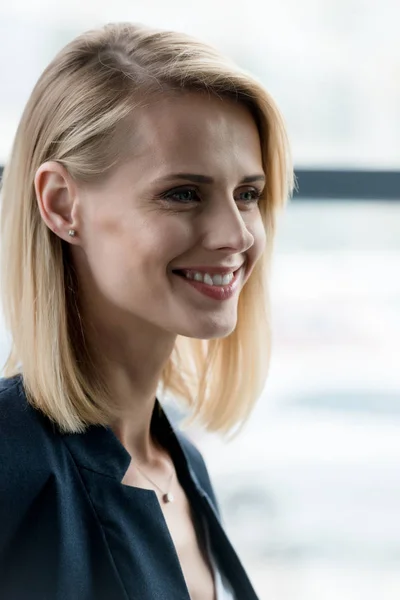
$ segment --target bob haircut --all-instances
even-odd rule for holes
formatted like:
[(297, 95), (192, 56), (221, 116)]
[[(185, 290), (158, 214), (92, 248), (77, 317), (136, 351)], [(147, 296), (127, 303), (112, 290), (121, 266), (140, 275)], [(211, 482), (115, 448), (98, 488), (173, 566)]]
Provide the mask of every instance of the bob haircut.
[(67, 243), (50, 230), (41, 218), (34, 187), (35, 173), (42, 163), (52, 160), (62, 164), (77, 182), (101, 181), (123, 160), (129, 158), (128, 119), (134, 119), (136, 107), (157, 96), (195, 91), (233, 100), (249, 108), (258, 126), (262, 148), (263, 165), (267, 178), (266, 187), (259, 206), (267, 236), (266, 248), (239, 296), (237, 327), (225, 338), (202, 340), (179, 336), (159, 383), (159, 391), (179, 399), (188, 410), (190, 423), (197, 419), (210, 431), (233, 434), (242, 427), (265, 384), (268, 371), (271, 343), (269, 285), (270, 266), (278, 209), (283, 208), (293, 189), (293, 174), (285, 126), (275, 103), (260, 83), (212, 47), (183, 34), (127, 23), (116, 23), (83, 33), (61, 50), (41, 75), (27, 103), (17, 130), (10, 158), (4, 170), (1, 215), (1, 293), (6, 328), (11, 334), (11, 350), (3, 369), (3, 375), (8, 378), (21, 372), (28, 401), (58, 425), (62, 433), (81, 433), (90, 425), (108, 426), (117, 413), (108, 388), (85, 343), (85, 327), (79, 311), (79, 290)]

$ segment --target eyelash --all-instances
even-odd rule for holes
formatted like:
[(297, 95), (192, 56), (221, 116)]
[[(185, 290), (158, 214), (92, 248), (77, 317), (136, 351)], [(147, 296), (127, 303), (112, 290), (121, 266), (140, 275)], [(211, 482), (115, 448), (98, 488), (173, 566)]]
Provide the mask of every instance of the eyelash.
[[(187, 188), (181, 188), (169, 191), (161, 195), (161, 198), (169, 201), (184, 204), (188, 204), (194, 201), (197, 202), (199, 201), (199, 196), (197, 188)], [(253, 193), (253, 197), (249, 200), (241, 200), (248, 204), (258, 203), (261, 197), (262, 193), (261, 191), (255, 188), (253, 188), (241, 193), (246, 193), (250, 192)], [(196, 194), (197, 200), (192, 199), (188, 200), (179, 200), (173, 197), (187, 192), (192, 192)]]

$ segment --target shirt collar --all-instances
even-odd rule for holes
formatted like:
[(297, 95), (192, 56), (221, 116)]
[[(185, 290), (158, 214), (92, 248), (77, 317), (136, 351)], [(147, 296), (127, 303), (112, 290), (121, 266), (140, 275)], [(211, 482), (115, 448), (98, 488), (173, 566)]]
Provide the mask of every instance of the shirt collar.
[[(131, 462), (131, 456), (113, 431), (110, 426), (91, 425), (82, 433), (62, 434), (62, 438), (73, 456), (76, 463), (80, 466), (90, 470), (113, 478), (121, 482)], [(198, 488), (199, 484), (195, 475), (190, 467), (188, 458), (181, 444), (174, 428), (162, 407), (161, 403), (156, 398), (151, 420), (151, 429), (165, 448), (169, 450), (176, 469), (183, 467)]]

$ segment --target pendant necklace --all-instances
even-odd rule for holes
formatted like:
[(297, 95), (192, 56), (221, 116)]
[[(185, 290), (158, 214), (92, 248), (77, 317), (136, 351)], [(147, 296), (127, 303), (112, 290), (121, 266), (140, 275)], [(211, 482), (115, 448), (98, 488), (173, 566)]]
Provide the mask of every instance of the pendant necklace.
[(136, 465), (141, 474), (160, 491), (162, 495), (162, 499), (164, 503), (170, 503), (174, 502), (174, 498), (173, 494), (168, 490), (170, 490), (172, 478), (174, 473), (174, 469), (172, 469), (171, 474), (169, 479), (167, 491), (162, 490), (159, 486), (158, 484), (157, 484), (145, 474), (136, 462), (135, 463)]

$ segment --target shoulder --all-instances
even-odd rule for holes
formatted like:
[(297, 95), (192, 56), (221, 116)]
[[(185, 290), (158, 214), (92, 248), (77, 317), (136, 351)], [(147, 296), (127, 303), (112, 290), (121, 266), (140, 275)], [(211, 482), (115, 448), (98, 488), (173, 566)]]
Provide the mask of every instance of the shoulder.
[(20, 375), (8, 378), (0, 378), (0, 440), (1, 448), (3, 452), (9, 447), (13, 446), (13, 451), (25, 440), (29, 440), (30, 429), (29, 424), (31, 420), (30, 408), (28, 404), (23, 390), (22, 379)]
[(0, 442), (3, 451), (9, 446), (14, 452), (19, 448), (32, 445), (38, 437), (45, 435), (45, 421), (38, 411), (33, 408), (28, 402), (25, 393), (21, 376), (17, 375), (10, 378), (0, 378)]
[(34, 497), (48, 479), (50, 471), (51, 455), (55, 449), (51, 423), (47, 424), (44, 417), (28, 403), (24, 390), (21, 375), (9, 378), (0, 378), (0, 449), (1, 463), (0, 467), (1, 513), (8, 508), (12, 510), (25, 498), (27, 502)]
[(10, 378), (0, 378), (0, 453), (4, 467), (5, 459), (12, 465), (17, 463), (21, 471), (23, 464), (30, 465), (36, 463), (43, 465), (49, 461), (44, 461), (45, 457), (49, 457), (61, 443), (55, 425), (38, 410), (31, 406), (26, 397), (21, 374)]
[(55, 475), (61, 469), (62, 461), (61, 456), (62, 446), (51, 422), (29, 404), (26, 397), (21, 375), (10, 378), (0, 378), (0, 523), (0, 555), (12, 540), (18, 531), (26, 526), (28, 516), (38, 498), (43, 498), (44, 490), (53, 489)]
[(18, 393), (18, 387), (21, 382), (21, 375), (15, 375), (15, 376), (7, 378), (4, 377), (0, 378), (0, 398), (1, 402), (4, 398), (8, 398)]

